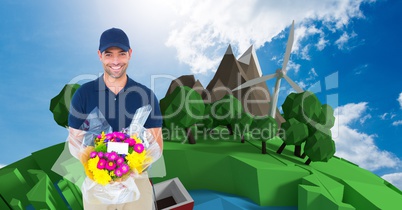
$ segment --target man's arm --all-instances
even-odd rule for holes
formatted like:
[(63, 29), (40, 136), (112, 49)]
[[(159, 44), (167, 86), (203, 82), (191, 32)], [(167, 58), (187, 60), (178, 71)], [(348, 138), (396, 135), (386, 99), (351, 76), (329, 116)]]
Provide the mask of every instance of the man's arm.
[(70, 152), (75, 158), (80, 159), (81, 154), (85, 148), (83, 148), (82, 143), (84, 137), (85, 131), (80, 130), (70, 127), (69, 128), (69, 137), (68, 135), (69, 148)]
[(162, 155), (163, 151), (163, 146), (162, 129), (159, 127), (155, 128), (151, 128), (147, 129), (154, 137), (157, 142), (159, 145), (161, 152)]

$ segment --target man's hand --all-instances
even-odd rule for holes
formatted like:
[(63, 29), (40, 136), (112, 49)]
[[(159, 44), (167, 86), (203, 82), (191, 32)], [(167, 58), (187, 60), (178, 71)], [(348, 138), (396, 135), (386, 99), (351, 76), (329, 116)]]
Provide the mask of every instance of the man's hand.
[(151, 128), (147, 129), (154, 137), (160, 148), (161, 152), (162, 155), (163, 151), (163, 141), (162, 134), (162, 130), (159, 126), (159, 128)]
[(80, 130), (69, 127), (69, 137), (68, 135), (69, 148), (70, 152), (75, 158), (80, 159), (80, 158), (82, 151), (86, 148), (83, 148), (82, 143), (85, 133), (85, 131)]

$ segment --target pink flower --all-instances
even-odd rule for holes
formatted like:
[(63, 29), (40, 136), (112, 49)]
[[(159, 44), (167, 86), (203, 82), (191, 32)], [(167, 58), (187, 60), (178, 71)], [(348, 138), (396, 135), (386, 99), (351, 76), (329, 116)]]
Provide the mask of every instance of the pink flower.
[(104, 153), (102, 152), (98, 152), (97, 154), (99, 158), (103, 158), (104, 157)]
[(129, 144), (130, 147), (133, 147), (135, 145), (136, 141), (134, 139), (130, 138), (126, 139), (124, 142)]
[(142, 153), (144, 151), (144, 147), (142, 143), (138, 143), (134, 145), (134, 151), (138, 153)]
[(116, 160), (116, 164), (119, 165), (123, 164), (125, 160), (123, 157), (120, 157)]
[(110, 171), (115, 169), (116, 167), (116, 163), (112, 161), (108, 161), (106, 165), (106, 169)]
[(116, 135), (116, 137), (120, 139), (121, 141), (125, 139), (125, 134), (120, 132), (117, 132)]
[(97, 152), (96, 151), (92, 151), (90, 154), (90, 158), (95, 158), (97, 156)]
[(115, 169), (114, 173), (117, 177), (121, 177), (123, 174), (121, 170), (121, 168), (116, 168), (118, 169)]
[(101, 159), (98, 161), (97, 168), (99, 169), (103, 169), (106, 167), (107, 161), (105, 159)]
[(110, 161), (114, 161), (117, 160), (118, 156), (119, 157), (117, 153), (113, 151), (114, 152), (109, 153), (108, 157), (107, 157)]
[(110, 140), (113, 139), (113, 133), (110, 133), (106, 134), (106, 139)]
[(126, 174), (129, 170), (129, 166), (125, 164), (123, 164), (118, 168), (121, 170), (122, 174)]

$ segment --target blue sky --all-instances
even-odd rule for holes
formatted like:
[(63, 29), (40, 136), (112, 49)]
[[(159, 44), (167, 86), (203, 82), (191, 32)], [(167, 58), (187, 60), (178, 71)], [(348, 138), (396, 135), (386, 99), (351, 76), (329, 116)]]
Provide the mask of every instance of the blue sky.
[[(154, 0), (145, 2), (133, 1), (118, 1), (114, 4), (104, 1), (52, 1), (48, 0), (28, 1), (3, 0), (0, 4), (0, 60), (2, 64), (0, 82), (1, 109), (0, 127), (2, 150), (0, 154), (0, 165), (6, 165), (25, 157), (33, 152), (66, 140), (67, 130), (56, 125), (48, 108), (50, 99), (56, 95), (66, 83), (75, 82), (81, 83), (97, 76), (103, 71), (96, 53), (100, 34), (106, 29), (116, 27), (124, 29), (129, 35), (134, 54), (128, 72), (131, 77), (151, 87), (159, 98), (163, 97), (171, 80), (183, 74), (193, 74), (206, 86), (213, 75), (228, 45), (232, 45), (235, 55), (239, 56), (251, 45), (255, 46), (263, 74), (272, 74), (281, 64), (290, 24), (295, 19), (295, 40), (287, 74), (305, 89), (315, 90), (321, 101), (336, 108), (337, 122), (333, 129), (337, 150), (337, 154), (383, 177), (402, 188), (402, 151), (401, 147), (402, 117), (402, 90), (400, 62), (402, 45), (399, 39), (402, 34), (400, 25), (402, 19), (399, 13), (402, 2), (397, 0), (291, 1), (223, 1), (164, 1)], [(288, 93), (293, 90), (283, 81), (278, 104), (281, 104)], [(269, 81), (268, 86), (272, 88), (275, 81)]]

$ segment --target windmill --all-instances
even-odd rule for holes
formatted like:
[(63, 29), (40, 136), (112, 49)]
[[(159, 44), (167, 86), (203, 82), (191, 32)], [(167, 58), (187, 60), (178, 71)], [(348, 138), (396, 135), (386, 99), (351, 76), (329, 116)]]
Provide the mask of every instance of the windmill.
[(271, 101), (272, 101), (271, 105), (271, 111), (270, 113), (271, 117), (275, 118), (277, 103), (278, 101), (279, 91), (281, 80), (283, 77), (288, 82), (295, 91), (299, 93), (304, 91), (297, 84), (286, 75), (287, 72), (286, 67), (289, 60), (292, 47), (294, 38), (294, 20), (291, 27), (290, 32), (287, 43), (286, 50), (282, 66), (282, 68), (277, 70), (276, 73), (259, 77), (248, 81), (233, 89), (232, 91), (234, 91), (255, 85), (256, 84), (267, 81), (268, 80), (274, 78), (276, 78), (276, 82), (275, 87), (274, 94)]

